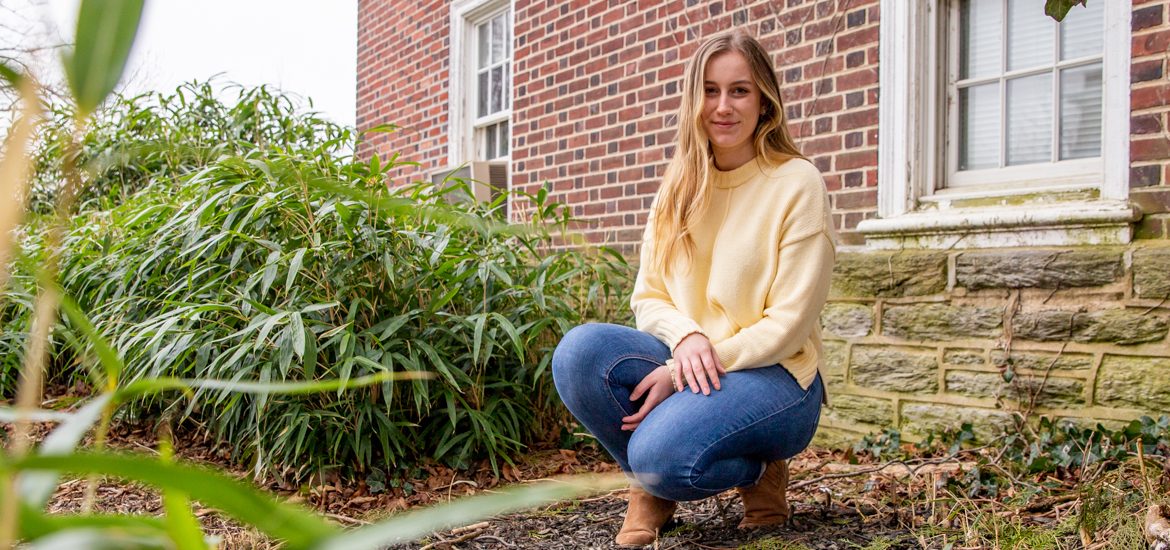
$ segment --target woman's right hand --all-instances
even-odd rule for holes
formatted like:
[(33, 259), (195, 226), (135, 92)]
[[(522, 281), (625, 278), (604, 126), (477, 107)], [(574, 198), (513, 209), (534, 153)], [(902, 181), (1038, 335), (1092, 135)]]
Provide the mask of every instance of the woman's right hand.
[(716, 354), (714, 347), (706, 336), (700, 333), (692, 333), (684, 338), (674, 349), (673, 358), (675, 368), (672, 371), (674, 386), (681, 391), (684, 377), (693, 394), (701, 391), (705, 395), (710, 395), (712, 386), (716, 390), (721, 389), (719, 377), (727, 373)]

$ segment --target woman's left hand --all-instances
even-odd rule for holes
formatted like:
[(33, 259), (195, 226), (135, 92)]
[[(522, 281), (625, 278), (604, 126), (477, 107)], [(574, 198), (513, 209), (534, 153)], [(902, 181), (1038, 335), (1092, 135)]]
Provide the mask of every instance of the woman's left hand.
[(639, 410), (634, 414), (622, 418), (622, 430), (633, 431), (649, 413), (654, 408), (669, 396), (675, 392), (675, 386), (671, 379), (669, 366), (663, 365), (650, 372), (647, 376), (642, 379), (630, 395), (630, 400), (635, 401), (645, 395), (645, 401)]

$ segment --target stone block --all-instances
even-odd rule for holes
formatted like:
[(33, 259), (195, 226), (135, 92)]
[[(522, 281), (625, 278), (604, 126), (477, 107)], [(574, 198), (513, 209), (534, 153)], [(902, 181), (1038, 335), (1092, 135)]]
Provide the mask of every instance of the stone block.
[(947, 259), (946, 254), (934, 252), (915, 253), (899, 252), (890, 253), (880, 252), (841, 253), (837, 259), (832, 280), (831, 295), (837, 297), (889, 297), (920, 296), (938, 294), (945, 290), (947, 281), (946, 267)]
[(1096, 342), (1126, 345), (1161, 341), (1166, 337), (1168, 325), (1165, 318), (1135, 310), (1115, 309), (1095, 311), (1086, 313), (1063, 310), (1045, 310), (1017, 313), (1013, 320), (1013, 333), (1015, 338), (1038, 341), (1055, 341)]
[(940, 304), (912, 304), (914, 305), (890, 306), (883, 311), (883, 334), (909, 340), (931, 341), (970, 338), (988, 339), (1000, 336), (1002, 321), (1002, 312), (996, 308), (962, 307)]
[(937, 374), (938, 370), (935, 354), (930, 352), (920, 352), (899, 348), (871, 346), (853, 346), (850, 371), (853, 384), (874, 389), (896, 392), (936, 393), (938, 386)]
[(843, 394), (831, 395), (829, 406), (824, 409), (825, 417), (838, 423), (855, 424), (866, 424), (880, 426), (889, 426), (895, 421), (894, 404), (892, 400)]
[(829, 426), (822, 424), (818, 428), (811, 443), (816, 446), (826, 448), (843, 450), (850, 449), (859, 441), (864, 437), (864, 433)]
[(847, 345), (843, 343), (830, 341), (823, 342), (824, 360), (824, 369), (823, 374), (825, 384), (831, 388), (843, 386), (848, 363), (848, 352)]
[(1170, 357), (1138, 357), (1105, 355), (1097, 378), (1096, 393), (1096, 402), (1100, 405), (1149, 411), (1154, 414), (1163, 414), (1170, 409)]
[(1170, 298), (1170, 247), (1155, 247), (1136, 250), (1133, 255), (1134, 295), (1139, 298), (1160, 300)]
[(899, 426), (903, 433), (923, 438), (932, 433), (938, 434), (948, 430), (958, 430), (963, 423), (971, 423), (977, 442), (988, 442), (1014, 427), (1014, 422), (1009, 414), (998, 411), (968, 407), (926, 404), (903, 404)]
[(832, 303), (826, 305), (822, 313), (821, 320), (823, 328), (827, 331), (828, 336), (836, 336), (844, 338), (857, 338), (867, 336), (872, 328), (873, 324), (873, 315), (872, 308), (866, 305), (843, 303)]
[(966, 252), (956, 258), (956, 285), (975, 290), (990, 288), (1062, 288), (1103, 286), (1117, 281), (1123, 274), (1122, 251), (1115, 249), (1092, 249), (1088, 250), (1022, 250), (991, 252)]
[(980, 350), (962, 349), (947, 349), (944, 353), (943, 362), (947, 364), (965, 366), (982, 365), (986, 362), (983, 354)]
[(1011, 382), (1006, 382), (1000, 373), (957, 371), (948, 371), (945, 376), (946, 391), (972, 397), (993, 399), (1002, 398), (1015, 401), (1022, 404), (1030, 402), (1033, 393), (1039, 392), (1034, 402), (1038, 405), (1057, 407), (1064, 407), (1084, 404), (1084, 381), (1074, 379), (1049, 377), (1046, 381), (1040, 376), (1016, 375)]
[[(1086, 371), (1092, 368), (1093, 359), (1091, 355), (1065, 352), (1060, 354), (1037, 352), (1019, 352), (1013, 351), (1010, 355), (1013, 368), (1017, 370), (1021, 369), (1042, 372), (1069, 372)], [(992, 350), (991, 355), (991, 364), (1002, 369), (1008, 365), (1008, 354), (1001, 350)]]

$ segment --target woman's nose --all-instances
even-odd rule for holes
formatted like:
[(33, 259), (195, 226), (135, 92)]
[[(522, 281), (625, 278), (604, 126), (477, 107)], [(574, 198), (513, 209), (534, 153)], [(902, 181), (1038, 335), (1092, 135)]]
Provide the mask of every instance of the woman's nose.
[(727, 112), (731, 110), (730, 99), (728, 95), (729, 94), (721, 93), (719, 97), (717, 108), (718, 112)]

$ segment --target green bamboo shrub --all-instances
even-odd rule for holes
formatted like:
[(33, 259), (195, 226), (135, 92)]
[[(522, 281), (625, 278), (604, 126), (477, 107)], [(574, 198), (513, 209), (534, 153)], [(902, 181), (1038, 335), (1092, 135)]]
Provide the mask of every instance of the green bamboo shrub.
[[(86, 167), (90, 179), (79, 197), (82, 210), (104, 210), (121, 203), (130, 195), (147, 187), (174, 187), (179, 179), (225, 156), (236, 156), (259, 150), (316, 150), (322, 154), (335, 154), (351, 137), (346, 129), (299, 109), (294, 99), (263, 86), (250, 88), (233, 85), (217, 85), (210, 81), (195, 81), (183, 84), (169, 94), (150, 92), (131, 97), (114, 95), (93, 115), (79, 144), (77, 164)], [(45, 104), (46, 122), (41, 126), (30, 199), (31, 211), (49, 213), (64, 183), (65, 153), (73, 138), (76, 107), (69, 103), (55, 102)]]
[[(91, 548), (125, 547), (203, 549), (218, 543), (204, 534), (191, 505), (192, 497), (279, 540), (288, 549), (378, 548), (495, 514), (617, 486), (619, 479), (573, 479), (468, 499), (346, 531), (296, 506), (282, 503), (232, 476), (176, 462), (168, 436), (162, 432), (157, 455), (127, 455), (104, 450), (113, 415), (128, 412), (176, 411), (179, 402), (164, 397), (181, 391), (194, 409), (207, 403), (218, 410), (254, 406), (251, 423), (266, 425), (267, 403), (282, 396), (358, 395), (357, 403), (385, 399), (383, 417), (392, 413), (393, 382), (422, 381), (436, 376), (413, 365), (399, 366), (356, 351), (359, 324), (384, 314), (375, 304), (388, 287), (365, 266), (370, 252), (353, 245), (388, 237), (386, 220), (401, 220), (410, 237), (421, 242), (465, 231), (485, 244), (503, 236), (540, 272), (546, 257), (527, 245), (548, 240), (543, 225), (530, 232), (485, 220), (484, 212), (443, 207), (432, 190), (414, 189), (401, 196), (387, 197), (383, 167), (377, 157), (368, 165), (328, 154), (350, 134), (304, 134), (312, 146), (256, 144), (240, 151), (204, 156), (200, 145), (155, 165), (126, 156), (111, 164), (85, 139), (123, 72), (143, 12), (144, 0), (81, 0), (72, 47), (63, 54), (69, 109), (54, 109), (56, 126), (44, 123), (43, 89), (32, 77), (0, 61), (0, 84), (20, 96), (20, 114), (0, 149), (0, 305), (2, 383), (17, 379), (11, 405), (0, 404), (5, 450), (0, 459), (0, 547)], [(150, 484), (163, 492), (162, 517), (90, 513), (99, 474)], [(495, 355), (479, 352), (497, 341), (497, 321), (524, 360), (523, 338), (538, 341), (488, 307), (488, 277), (483, 275), (484, 305), (475, 323), (471, 370), (484, 376)], [(68, 412), (42, 409), (45, 374), (67, 375), (81, 367), (94, 392)], [(44, 510), (64, 471), (89, 476), (80, 514), (47, 514)], [(341, 322), (337, 314), (312, 314), (342, 308), (342, 301), (310, 303), (319, 296), (331, 296), (338, 284), (358, 288), (341, 324), (322, 332), (315, 325)], [(137, 271), (97, 272), (86, 263), (137, 252), (151, 257), (133, 263)], [(36, 164), (53, 213), (27, 216)], [(419, 302), (432, 314), (449, 312), (455, 293), (436, 298), (419, 286)], [(452, 365), (433, 358), (456, 395), (468, 394), (468, 373), (457, 377)], [(611, 288), (603, 281), (602, 292), (571, 303), (605, 308)], [(378, 345), (413, 320), (379, 324)], [(310, 305), (296, 299), (301, 275), (325, 290), (305, 292)], [(313, 263), (319, 255), (357, 271), (344, 274)], [(42, 440), (31, 437), (34, 422), (58, 422)], [(241, 284), (235, 269), (260, 269), (258, 293), (253, 275)], [(257, 468), (264, 466), (262, 431), (255, 429)], [(536, 197), (538, 221), (557, 209)], [(446, 257), (444, 246), (429, 246), (431, 264)], [(76, 297), (103, 309), (98, 322)], [(233, 358), (223, 363), (217, 352), (234, 344)], [(379, 257), (388, 275), (395, 256), (384, 253)], [(211, 374), (209, 378), (166, 376), (170, 372)], [(319, 412), (319, 400), (307, 402), (303, 411)], [(283, 251), (297, 247), (285, 270)], [(553, 275), (577, 276), (586, 271), (553, 271)], [(354, 366), (377, 372), (354, 377)], [(224, 271), (224, 246), (234, 251)], [(507, 270), (488, 265), (486, 270), (508, 276)], [(161, 249), (142, 244), (157, 236)], [(88, 452), (78, 450), (91, 432)], [(255, 335), (252, 347), (237, 345)], [(192, 230), (184, 242), (179, 230)], [(222, 416), (192, 411), (215, 420)]]
[[(326, 467), (398, 467), (430, 458), (461, 467), (485, 457), (494, 465), (540, 437), (553, 434), (563, 416), (547, 371), (552, 349), (562, 332), (587, 319), (611, 319), (623, 311), (631, 272), (621, 255), (609, 249), (555, 249), (549, 245), (571, 223), (562, 207), (541, 194), (525, 198), (536, 206), (531, 221), (510, 225), (502, 220), (503, 205), (448, 201), (444, 196), (467, 192), (458, 182), (444, 189), (423, 183), (386, 189), (396, 161), (354, 160), (350, 134), (317, 119), (300, 120), (285, 100), (262, 91), (242, 93), (254, 106), (226, 108), (199, 101), (197, 109), (174, 111), (178, 96), (119, 100), (115, 105), (125, 129), (106, 121), (85, 137), (86, 144), (122, 135), (119, 147), (159, 152), (141, 158), (129, 153), (121, 162), (93, 161), (97, 189), (65, 236), (60, 283), (125, 358), (124, 384), (159, 376), (223, 380), (300, 381), (355, 377), (383, 371), (431, 371), (438, 377), (336, 394), (257, 396), (205, 389), (178, 401), (153, 398), (123, 410), (127, 415), (194, 414), (232, 444), (238, 458), (296, 477)], [(58, 344), (54, 351), (55, 377), (96, 369), (92, 356)], [(13, 284), (0, 311), (13, 328), (26, 324), (29, 307), (19, 284)], [(188, 148), (172, 157), (149, 142), (177, 124), (201, 127), (173, 132), (188, 137)], [(230, 121), (243, 119), (268, 138), (226, 147), (224, 139), (191, 137), (244, 131)], [(20, 344), (16, 339), (4, 350), (7, 364), (18, 365)], [(67, 321), (56, 331), (56, 341), (79, 340)], [(214, 130), (202, 129), (203, 112), (218, 113)], [(410, 208), (383, 212), (383, 202)], [(358, 194), (337, 194), (338, 187)]]

